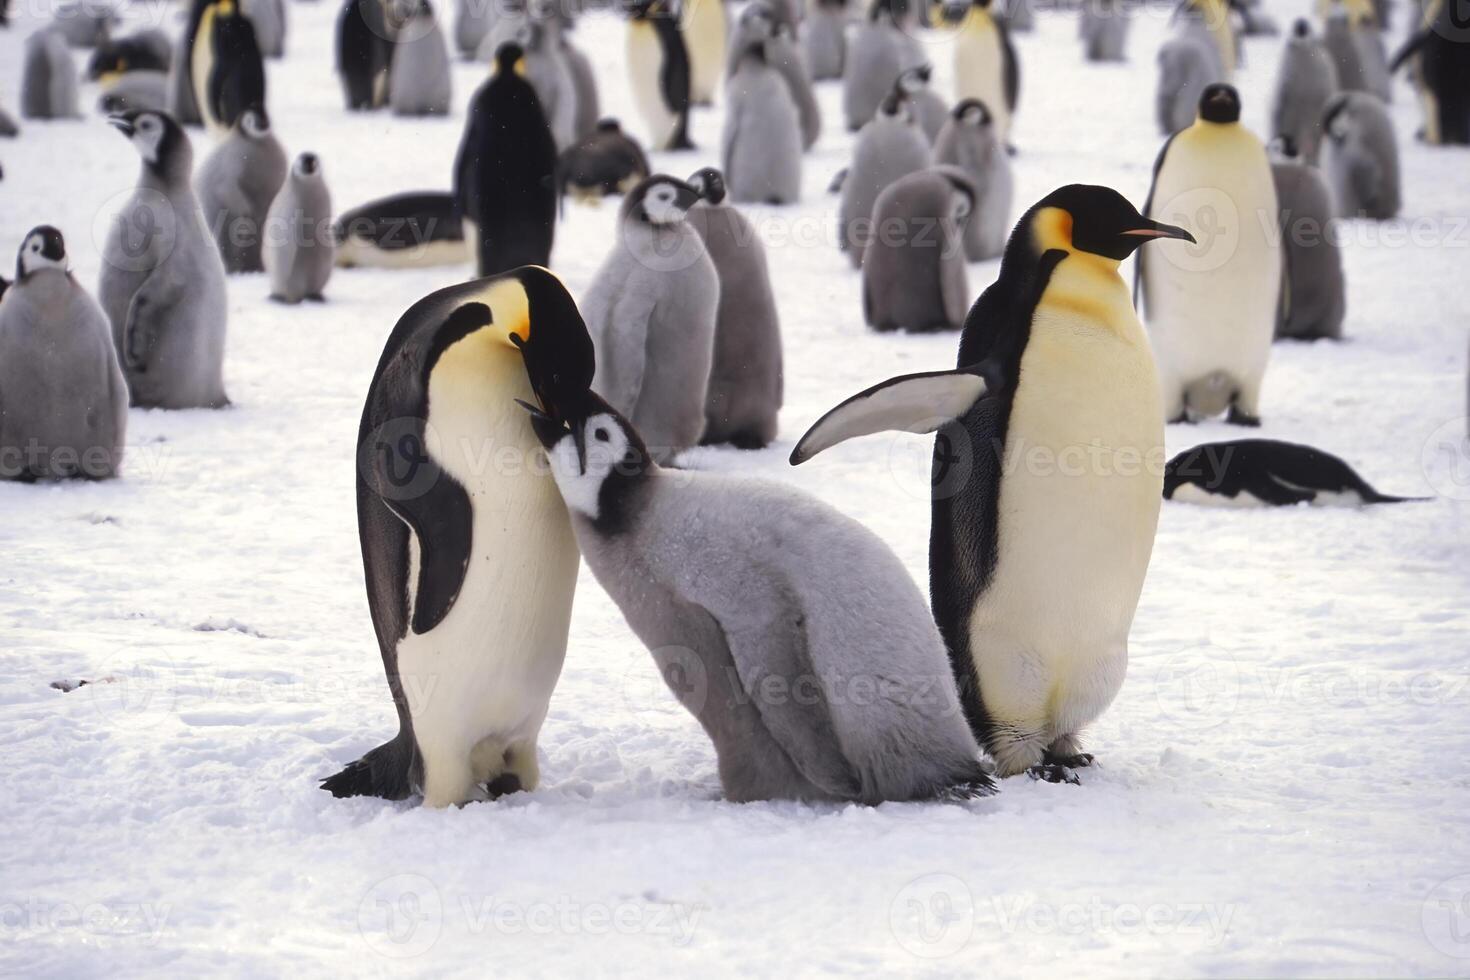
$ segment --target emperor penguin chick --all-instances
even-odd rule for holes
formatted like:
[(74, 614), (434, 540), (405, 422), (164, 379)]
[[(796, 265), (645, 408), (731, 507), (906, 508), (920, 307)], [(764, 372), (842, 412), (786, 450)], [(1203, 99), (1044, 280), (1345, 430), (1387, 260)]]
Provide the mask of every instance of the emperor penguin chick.
[(988, 108), (980, 100), (966, 99), (956, 106), (935, 142), (934, 163), (959, 167), (968, 177), (974, 193), (974, 207), (964, 227), (965, 255), (970, 262), (996, 259), (1003, 253), (1009, 231), (1013, 194), (1013, 180), (1009, 156), (995, 133)]
[(877, 331), (925, 331), (959, 329), (963, 324), (971, 299), (967, 280), (963, 236), (974, 207), (974, 192), (967, 175), (956, 167), (933, 167), (900, 177), (880, 193), (873, 207), (873, 235), (862, 264), (864, 320)]
[(1400, 164), (1392, 119), (1381, 100), (1365, 92), (1340, 92), (1329, 102), (1323, 118), (1325, 134), (1321, 155), (1321, 168), (1332, 190), (1339, 215), (1386, 220), (1397, 216), (1401, 206)]
[(1316, 165), (1322, 134), (1322, 117), (1327, 104), (1338, 88), (1336, 68), (1320, 40), (1312, 35), (1309, 22), (1299, 18), (1283, 51), (1271, 104), (1271, 138), (1288, 137), (1306, 163)]
[(285, 183), (270, 207), (265, 224), (266, 234), (261, 260), (270, 280), (271, 298), (284, 303), (298, 303), (303, 299), (320, 300), (334, 265), (335, 253), (331, 201), (319, 158), (314, 153), (303, 153), (296, 160)]
[[(724, 796), (732, 802), (774, 800), (877, 802), (988, 795), (994, 787), (963, 719), (942, 643), (922, 596), (899, 560), (880, 539), (857, 522), (785, 484), (697, 472), (670, 474), (652, 459), (636, 429), (607, 404), (591, 398), (582, 411), (560, 418), (533, 416), (588, 565), (654, 657), (658, 669), (713, 742)], [(675, 673), (696, 683), (672, 684)]]
[(854, 146), (852, 162), (843, 183), (838, 218), (839, 248), (846, 252), (854, 268), (861, 266), (864, 251), (872, 233), (871, 222), (874, 201), (883, 189), (898, 178), (928, 166), (931, 161), (930, 145), (917, 125), (911, 104), (896, 82), (873, 120), (861, 131)]
[(1300, 159), (1288, 137), (1280, 137), (1273, 143), (1276, 153), (1272, 161), (1272, 172), (1278, 203), (1284, 253), (1284, 275), (1275, 331), (1276, 338), (1314, 339), (1340, 339), (1346, 310), (1345, 286), (1340, 245), (1333, 233), (1334, 211), (1331, 193), (1320, 171)]
[(621, 412), (631, 417), (646, 437), (654, 458), (663, 463), (698, 443), (703, 434), (719, 302), (719, 277), (699, 235), (686, 220), (687, 211), (700, 199), (695, 187), (665, 174), (647, 178), (626, 195), (619, 212), (616, 243), (580, 304), (596, 350), (595, 389)]
[(388, 101), (394, 115), (404, 116), (446, 115), (450, 110), (452, 90), (448, 47), (430, 0), (418, 0), (411, 13), (398, 30), (392, 53), (388, 82)]
[(847, 50), (846, 34), (850, 23), (847, 0), (815, 0), (810, 9), (809, 16), (802, 35), (806, 62), (812, 81), (842, 79)]
[(285, 182), (288, 166), (284, 150), (272, 132), (263, 106), (253, 106), (242, 112), (227, 138), (214, 149), (201, 165), (195, 184), (205, 219), (215, 236), (227, 272), (233, 273), (262, 271), (262, 227), (271, 204)]
[(738, 202), (755, 202), (779, 205), (797, 202), (801, 187), (802, 138), (797, 110), (782, 75), (768, 61), (768, 41), (760, 39), (742, 40), (735, 71), (726, 81), (726, 117), (722, 139), (722, 161), (732, 199)]

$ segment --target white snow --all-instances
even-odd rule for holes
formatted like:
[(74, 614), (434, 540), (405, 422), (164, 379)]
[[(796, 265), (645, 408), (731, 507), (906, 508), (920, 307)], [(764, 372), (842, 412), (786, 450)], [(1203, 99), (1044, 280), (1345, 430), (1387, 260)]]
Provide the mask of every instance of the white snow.
[[(712, 750), (589, 574), (580, 581), (567, 664), (541, 738), (541, 790), (447, 813), (371, 800), (333, 801), (315, 782), (392, 734), (394, 719), (364, 598), (353, 503), (355, 431), (368, 380), (387, 332), (410, 303), (472, 270), (337, 271), (325, 305), (271, 305), (263, 276), (231, 278), (227, 412), (133, 412), (125, 479), (108, 485), (0, 486), (0, 801), (0, 970), (13, 975), (528, 973), (868, 974), (880, 971), (998, 976), (1463, 975), (1470, 971), (1470, 534), (1470, 477), (1452, 469), (1464, 422), (1470, 155), (1416, 144), (1417, 106), (1400, 78), (1392, 107), (1404, 156), (1405, 214), (1397, 223), (1350, 225), (1347, 342), (1276, 346), (1265, 385), (1263, 435), (1305, 441), (1345, 457), (1385, 493), (1438, 494), (1434, 502), (1367, 509), (1228, 511), (1166, 504), (1121, 694), (1087, 739), (1100, 762), (1077, 788), (1010, 779), (997, 797), (972, 804), (824, 807), (720, 803)], [(872, 336), (862, 324), (857, 276), (834, 247), (835, 199), (823, 191), (850, 151), (835, 85), (820, 87), (826, 132), (806, 162), (801, 206), (748, 209), (766, 239), (786, 336), (787, 398), (780, 443), (759, 454), (699, 450), (690, 463), (793, 481), (867, 523), (926, 580), (928, 439), (912, 436), (858, 440), (794, 470), (785, 457), (807, 426), (841, 399), (892, 374), (951, 366), (957, 337)], [(1015, 162), (1018, 211), (1064, 181), (1110, 183), (1141, 204), (1160, 139), (1152, 124), (1153, 54), (1168, 19), (1161, 7), (1139, 13), (1126, 66), (1084, 65), (1072, 14), (1040, 12), (1037, 31), (1015, 39), (1024, 65)], [(288, 152), (319, 152), (339, 210), (397, 190), (446, 187), (464, 105), (485, 69), (455, 64), (457, 117), (423, 122), (344, 112), (331, 64), (332, 2), (290, 3), (286, 62), (269, 63), (270, 108)], [(24, 124), (19, 140), (0, 141), (0, 261), (36, 223), (63, 229), (79, 281), (95, 289), (106, 220), (136, 179), (135, 152), (90, 109), (84, 121)], [(553, 263), (575, 292), (585, 289), (611, 242), (616, 205), (568, 206)], [(617, 20), (595, 13), (575, 33), (600, 71), (604, 108), (634, 127)], [(14, 25), (0, 32), (0, 104), (17, 109), (22, 41), (53, 4), (16, 0)], [(1241, 85), (1249, 124), (1261, 131), (1280, 39), (1249, 39)], [(654, 157), (679, 177), (717, 160), (720, 111), (699, 110), (692, 125), (699, 152)], [(1241, 433), (1215, 423), (1168, 430), (1169, 451)], [(130, 23), (180, 15), (182, 8), (137, 5)], [(1308, 0), (1270, 4), (1284, 30)], [(947, 48), (933, 43), (941, 92), (951, 76)], [(991, 262), (970, 269), (975, 295), (996, 275)], [(1398, 4), (1393, 44), (1410, 19)], [(92, 680), (68, 694), (50, 684)]]

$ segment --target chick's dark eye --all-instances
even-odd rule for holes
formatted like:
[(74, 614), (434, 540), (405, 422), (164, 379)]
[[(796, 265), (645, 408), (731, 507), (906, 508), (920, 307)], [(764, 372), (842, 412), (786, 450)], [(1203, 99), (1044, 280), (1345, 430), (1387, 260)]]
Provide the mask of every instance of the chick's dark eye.
[(608, 431), (604, 428), (599, 427), (594, 432), (594, 436), (598, 441), (607, 442), (610, 437)]

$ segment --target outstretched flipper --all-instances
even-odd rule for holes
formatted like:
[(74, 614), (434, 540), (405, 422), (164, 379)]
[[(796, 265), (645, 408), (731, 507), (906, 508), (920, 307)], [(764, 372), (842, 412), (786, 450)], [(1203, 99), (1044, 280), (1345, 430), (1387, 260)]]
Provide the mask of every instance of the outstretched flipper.
[(995, 392), (1000, 386), (999, 373), (989, 361), (956, 370), (920, 373), (892, 378), (847, 399), (818, 420), (797, 444), (790, 457), (791, 465), (799, 465), (823, 451), (849, 439), (882, 431), (932, 432), (965, 414), (979, 400)]

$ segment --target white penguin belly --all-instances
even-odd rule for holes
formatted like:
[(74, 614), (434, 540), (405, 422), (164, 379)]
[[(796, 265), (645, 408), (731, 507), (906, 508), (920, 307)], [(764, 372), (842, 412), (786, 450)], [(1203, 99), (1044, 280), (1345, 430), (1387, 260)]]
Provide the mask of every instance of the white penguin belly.
[[(534, 401), (519, 356), (459, 350), (480, 343), (473, 338), (447, 351), (430, 381), (428, 449), (441, 466), (467, 489), (473, 513), (473, 543), (462, 587), (453, 608), (437, 627), (425, 635), (407, 634), (397, 647), (398, 664), (424, 766), (424, 796), (427, 806), (445, 806), (481, 796), (480, 783), (499, 774), (507, 748), (531, 752), (563, 663), (579, 557), (568, 515), (546, 466), (535, 463), (540, 450), (512, 398)], [(452, 358), (468, 359), (484, 356), (473, 371), (444, 363)], [(411, 590), (416, 585), (419, 546), (413, 541)], [(485, 363), (497, 357), (500, 376), (488, 379)]]
[(1146, 262), (1146, 299), (1149, 333), (1162, 371), (1182, 387), (1220, 370), (1242, 385), (1257, 388), (1269, 358), (1281, 281), (1280, 237), (1277, 228), (1277, 202), (1269, 164), (1259, 144), (1245, 130), (1220, 128), (1221, 134), (1189, 130), (1177, 136), (1155, 186), (1150, 217), (1191, 230), (1200, 245), (1170, 239), (1150, 245), (1140, 261)]
[(651, 150), (665, 149), (679, 120), (665, 102), (660, 77), (664, 56), (654, 28), (647, 23), (631, 23), (628, 29), (626, 51), (634, 102), (647, 127)]
[(956, 101), (974, 97), (981, 100), (991, 112), (996, 137), (1004, 143), (1008, 138), (1011, 115), (1005, 93), (1005, 54), (997, 29), (987, 18), (965, 26), (954, 42), (954, 65)]
[(1060, 265), (1035, 313), (1010, 416), (998, 510), (998, 556), (992, 580), (970, 617), (970, 638), (984, 704), (997, 722), (1048, 739), (1073, 733), (1096, 717), (1114, 698), (1126, 669), (1128, 635), (1151, 554), (1161, 501), (1163, 425), (1162, 406), (1152, 358), (1122, 282), (1111, 269), (1100, 276), (1075, 256)]

